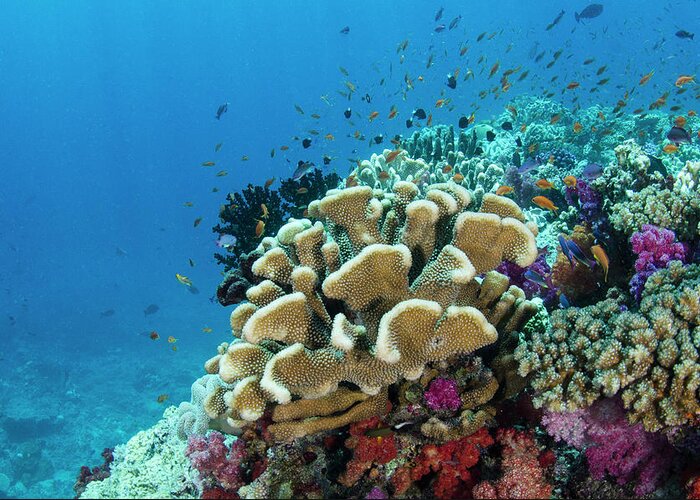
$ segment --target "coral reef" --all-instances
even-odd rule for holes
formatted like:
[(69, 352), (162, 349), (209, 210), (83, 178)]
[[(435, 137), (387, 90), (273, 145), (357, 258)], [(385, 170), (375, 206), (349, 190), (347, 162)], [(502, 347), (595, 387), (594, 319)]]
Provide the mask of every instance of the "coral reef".
[(76, 482), (73, 487), (77, 497), (80, 497), (85, 490), (88, 484), (93, 481), (102, 481), (110, 476), (110, 465), (114, 460), (113, 449), (105, 448), (101, 454), (104, 460), (103, 464), (99, 466), (95, 466), (91, 469), (87, 466), (82, 466)]
[(657, 431), (665, 427), (687, 423), (700, 411), (697, 389), (700, 385), (700, 366), (697, 361), (700, 340), (692, 333), (700, 324), (700, 266), (692, 265), (685, 267), (678, 261), (672, 261), (668, 268), (656, 272), (649, 277), (637, 312), (629, 311), (621, 296), (607, 299), (592, 306), (554, 311), (551, 316), (551, 326), (546, 332), (536, 333), (521, 342), (514, 353), (520, 364), (519, 373), (523, 376), (533, 374), (530, 384), (536, 392), (534, 400), (537, 407), (544, 406), (555, 411), (569, 411), (588, 406), (603, 395), (610, 396), (620, 393), (631, 423), (642, 422), (647, 431)]

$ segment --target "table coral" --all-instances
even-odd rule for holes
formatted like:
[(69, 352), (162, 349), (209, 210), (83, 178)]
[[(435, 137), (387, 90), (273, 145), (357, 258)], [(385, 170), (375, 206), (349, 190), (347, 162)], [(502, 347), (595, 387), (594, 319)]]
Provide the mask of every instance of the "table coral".
[[(321, 200), (310, 203), (308, 214), (319, 221), (290, 219), (274, 237), (263, 238), (259, 248), (265, 252), (253, 263), (252, 272), (264, 281), (246, 291), (249, 302), (238, 306), (231, 314), (232, 331), (238, 338), (205, 364), (208, 373), (222, 380), (218, 385), (208, 381), (197, 388), (197, 400), (183, 410), (183, 432), (202, 431), (202, 406), (209, 421), (235, 429), (261, 417), (267, 407), (278, 405), (301, 405), (291, 398), (311, 399), (326, 398), (334, 410), (346, 413), (320, 416), (315, 408), (308, 406), (293, 419), (273, 423), (268, 429), (276, 439), (287, 440), (371, 417), (384, 411), (387, 387), (403, 378), (415, 380), (429, 363), (472, 352), (497, 340), (499, 330), (512, 332), (532, 315), (535, 309), (518, 288), (509, 286), (507, 278), (491, 270), (505, 259), (526, 267), (537, 257), (535, 238), (517, 204), (500, 196), (486, 195), (479, 213), (466, 210), (472, 200), (468, 191), (453, 182), (428, 186), (423, 199), (413, 183), (397, 182), (391, 193), (363, 186), (331, 191)], [(335, 398), (340, 387), (349, 381), (370, 397), (360, 401)], [(487, 273), (481, 281), (475, 279), (478, 273)]]
[(700, 402), (697, 391), (700, 386), (700, 367), (698, 363), (700, 338), (696, 333), (700, 325), (700, 266), (673, 261), (668, 268), (656, 272), (649, 277), (637, 312), (629, 311), (621, 299), (609, 298), (592, 306), (554, 311), (551, 316), (551, 327), (544, 333), (535, 332), (516, 347), (515, 356), (520, 363), (519, 372), (523, 377), (532, 374), (530, 384), (536, 392), (534, 400), (537, 407), (545, 406), (555, 411), (569, 411), (588, 406), (603, 395), (610, 397), (620, 392), (631, 423), (642, 422), (647, 431), (656, 431), (668, 426), (681, 425), (693, 420), (700, 411)]

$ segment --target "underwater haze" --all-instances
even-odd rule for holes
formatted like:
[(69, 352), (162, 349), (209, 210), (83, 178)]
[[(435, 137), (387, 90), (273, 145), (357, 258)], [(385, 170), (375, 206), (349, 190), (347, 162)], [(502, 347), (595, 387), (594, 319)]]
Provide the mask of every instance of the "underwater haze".
[[(3, 1), (0, 19), (0, 312), (0, 498), (127, 496), (140, 497), (322, 496), (539, 497), (699, 494), (700, 408), (699, 228), (700, 118), (698, 3), (691, 0), (651, 2), (459, 1), (261, 1), (255, 2)], [(495, 337), (472, 348), (421, 358), (417, 373), (406, 368), (366, 386), (349, 376), (308, 389), (284, 388), (295, 402), (327, 395), (330, 390), (354, 390), (358, 401), (379, 401), (371, 413), (330, 425), (321, 432), (268, 430), (269, 418), (229, 402), (213, 417), (191, 384), (204, 375), (203, 363), (234, 339), (229, 318), (235, 307), (265, 308), (244, 293), (264, 279), (275, 281), (281, 274), (248, 265), (280, 244), (297, 269), (301, 252), (277, 232), (288, 218), (322, 220), (324, 241), (340, 241), (338, 266), (317, 271), (315, 287), (321, 309), (308, 313), (326, 343), (306, 340), (307, 351), (340, 348), (329, 340), (338, 315), (356, 324), (367, 355), (381, 357), (382, 326), (409, 300), (431, 301), (441, 311), (468, 307)], [(159, 423), (167, 408), (180, 406), (165, 416), (180, 432), (179, 490), (149, 476), (140, 487), (126, 487), (125, 469), (82, 470), (102, 465), (106, 452)], [(398, 247), (412, 259), (406, 271), (406, 295), (354, 301), (331, 293), (328, 278), (370, 243)], [(507, 282), (494, 296), (524, 305), (500, 324), (484, 301), (467, 304), (452, 274), (421, 295), (418, 277), (447, 246), (455, 249), (477, 288), (495, 268)], [(518, 226), (516, 243), (499, 233), (486, 243), (494, 265), (484, 264), (458, 243), (457, 213), (475, 213), (480, 211)], [(358, 241), (351, 236), (368, 222), (343, 224), (317, 206), (329, 188), (354, 193), (358, 186), (371, 186), (366, 199), (353, 199), (339, 211), (352, 215), (361, 202), (383, 218)], [(275, 460), (249, 451), (236, 479), (222, 480), (221, 467), (243, 443), (264, 442), (267, 455), (323, 475), (274, 485)], [(435, 241), (410, 247), (404, 206), (393, 195), (410, 183), (417, 200), (449, 199), (420, 232)], [(534, 483), (512, 478), (478, 458), (487, 454), (506, 471), (508, 442), (531, 440), (524, 466)], [(636, 440), (653, 455), (624, 451), (632, 466), (602, 452), (605, 439), (619, 443)], [(279, 336), (291, 329), (282, 314), (269, 324), (270, 359), (293, 341)], [(488, 380), (493, 392), (476, 407), (463, 406), (476, 382)], [(204, 427), (225, 433), (229, 457), (202, 458), (218, 438)], [(391, 207), (398, 219), (394, 240), (376, 228)], [(593, 429), (596, 404), (624, 416)], [(445, 471), (425, 459), (428, 444), (456, 471)], [(263, 384), (263, 410), (286, 403)], [(583, 334), (581, 325), (593, 320), (611, 336)], [(302, 295), (288, 276), (273, 293)], [(473, 464), (452, 453), (449, 442), (472, 451)], [(481, 425), (466, 430), (461, 411), (473, 411)], [(438, 419), (446, 426), (440, 437), (420, 426)], [(395, 274), (381, 275), (385, 260), (366, 274), (388, 283)], [(274, 448), (293, 434), (300, 453)], [(590, 430), (590, 436), (562, 436), (575, 423)], [(502, 354), (515, 364), (505, 377), (496, 367)], [(489, 197), (509, 199), (507, 208), (485, 209)], [(189, 407), (198, 422), (188, 429), (181, 419)], [(336, 476), (312, 468), (319, 455)], [(449, 371), (465, 366), (481, 370), (477, 376)], [(129, 454), (125, 445), (113, 454), (116, 465)], [(216, 388), (233, 394), (238, 378)], [(469, 241), (487, 241), (495, 233), (469, 235)], [(576, 334), (586, 338), (559, 348)], [(599, 357), (612, 361), (589, 369)], [(518, 390), (503, 389), (518, 377)]]

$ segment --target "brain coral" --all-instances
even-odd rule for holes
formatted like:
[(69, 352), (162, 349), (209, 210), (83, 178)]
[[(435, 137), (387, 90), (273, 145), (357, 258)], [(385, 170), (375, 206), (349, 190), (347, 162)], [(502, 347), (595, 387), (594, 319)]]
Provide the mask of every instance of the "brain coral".
[(638, 312), (627, 311), (621, 300), (610, 298), (585, 308), (570, 308), (553, 312), (551, 316), (551, 327), (544, 333), (534, 333), (517, 347), (515, 354), (520, 363), (519, 373), (523, 376), (532, 374), (531, 385), (536, 391), (534, 401), (537, 407), (545, 406), (554, 411), (569, 411), (588, 406), (602, 396), (612, 396), (620, 391), (631, 423), (642, 422), (646, 429), (653, 432), (665, 427), (685, 424), (700, 413), (700, 365), (697, 360), (700, 347), (700, 265), (683, 266), (680, 261), (672, 261), (668, 268), (656, 272), (647, 281)]
[(265, 280), (247, 291), (248, 302), (240, 305), (231, 314), (232, 330), (237, 339), (204, 365), (207, 371), (223, 380), (215, 395), (199, 399), (207, 403), (207, 415), (234, 428), (259, 418), (270, 405), (274, 422), (268, 429), (276, 440), (285, 440), (351, 423), (385, 411), (388, 386), (402, 379), (417, 380), (428, 363), (471, 352), (497, 341), (499, 331), (510, 331), (534, 313), (534, 306), (520, 293), (513, 293), (506, 277), (491, 271), (504, 259), (526, 267), (537, 257), (535, 238), (515, 202), (487, 193), (479, 212), (467, 211), (471, 193), (454, 183), (429, 185), (423, 198), (413, 183), (397, 182), (390, 193), (364, 186), (329, 191), (324, 198), (309, 205), (309, 215), (319, 221), (291, 219), (276, 235), (260, 242), (264, 254), (253, 264), (253, 273)]

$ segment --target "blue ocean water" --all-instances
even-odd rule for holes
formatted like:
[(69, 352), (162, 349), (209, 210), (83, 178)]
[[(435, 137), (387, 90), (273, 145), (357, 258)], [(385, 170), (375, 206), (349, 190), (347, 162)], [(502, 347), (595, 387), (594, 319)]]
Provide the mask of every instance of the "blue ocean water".
[[(645, 106), (661, 93), (655, 82), (698, 71), (697, 49), (692, 41), (673, 36), (678, 29), (698, 30), (697, 2), (606, 2), (602, 16), (578, 24), (573, 16), (586, 2), (460, 2), (456, 1), (350, 2), (164, 2), (29, 2), (4, 0), (0, 20), (0, 278), (0, 374), (0, 469), (9, 482), (0, 495), (69, 497), (80, 465), (98, 463), (102, 449), (120, 442), (156, 421), (166, 405), (188, 399), (190, 383), (201, 373), (201, 365), (218, 343), (228, 339), (228, 311), (211, 300), (221, 276), (213, 257), (216, 235), (211, 230), (226, 194), (273, 177), (289, 177), (300, 159), (321, 165), (323, 154), (335, 158), (327, 168), (344, 176), (359, 159), (383, 149), (351, 137), (357, 129), (368, 139), (381, 133), (387, 138), (407, 132), (404, 123), (414, 108), (423, 107), (433, 115), (433, 123), (456, 124), (459, 117), (474, 112), (480, 120), (502, 111), (509, 99), (479, 98), (479, 91), (499, 83), (486, 77), (492, 64), (530, 70), (528, 78), (514, 84), (507, 98), (551, 91), (567, 105), (615, 104), (628, 89), (635, 88), (628, 107)], [(591, 68), (608, 66), (597, 93), (562, 93), (565, 83), (580, 79), (584, 59), (595, 58)], [(471, 68), (477, 78), (446, 87), (446, 74)], [(307, 151), (293, 137), (308, 137), (310, 128), (319, 131)], [(436, 26), (462, 15), (457, 28), (435, 32)], [(348, 107), (362, 116), (352, 127), (342, 113)], [(456, 109), (434, 108), (436, 99), (450, 97)], [(178, 282), (176, 272), (190, 277), (199, 294)], [(652, 69), (656, 79), (643, 88), (634, 85)], [(566, 12), (555, 28), (544, 30), (563, 8)], [(555, 66), (544, 67), (558, 49), (564, 51)], [(338, 93), (348, 91), (347, 81), (357, 89), (350, 101)], [(215, 120), (218, 105), (229, 102), (227, 113)], [(403, 62), (396, 46), (408, 39)], [(434, 22), (435, 11), (444, 6), (444, 19)], [(394, 120), (386, 118), (393, 105), (400, 111)], [(375, 109), (381, 116), (369, 124), (366, 118)], [(407, 75), (415, 88), (403, 95)], [(143, 312), (152, 303), (159, 307), (152, 315)], [(155, 400), (163, 393), (170, 399), (162, 405)], [(205, 161), (216, 161), (213, 169), (200, 166)], [(430, 53), (435, 55), (432, 67), (425, 67)], [(156, 342), (148, 337), (153, 330), (161, 336)], [(545, 51), (541, 64), (533, 59)]]

